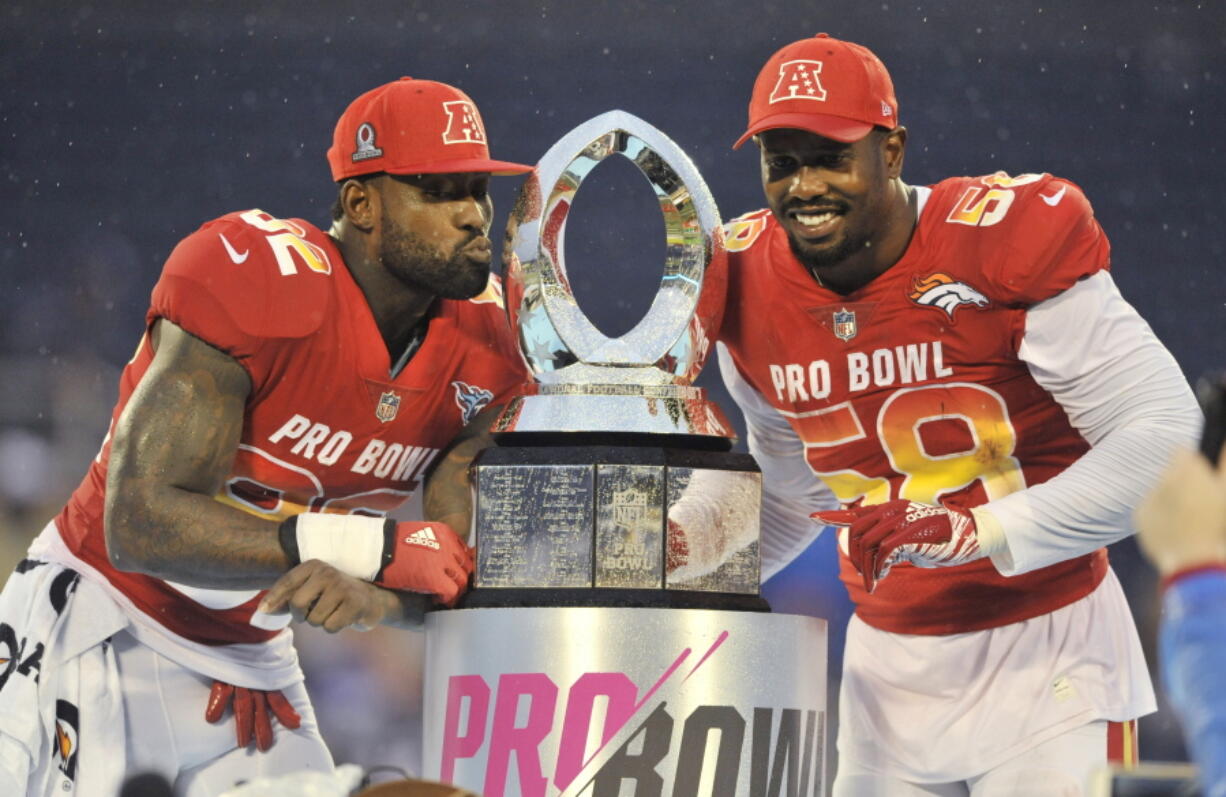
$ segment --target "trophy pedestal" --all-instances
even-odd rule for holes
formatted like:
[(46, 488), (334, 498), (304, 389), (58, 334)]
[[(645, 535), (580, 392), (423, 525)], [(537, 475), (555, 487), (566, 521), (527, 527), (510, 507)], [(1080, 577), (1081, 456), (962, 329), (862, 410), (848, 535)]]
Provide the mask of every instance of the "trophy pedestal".
[(434, 612), (426, 620), (427, 647), (423, 707), (425, 776), (461, 786), (488, 797), (602, 797), (618, 795), (738, 795), (767, 792), (769, 782), (782, 793), (824, 794), (826, 731), (826, 622), (808, 617), (711, 609), (574, 608), (468, 609)]
[[(760, 576), (758, 532), (761, 474), (750, 455), (678, 446), (676, 437), (642, 435), (649, 445), (504, 445), (536, 437), (516, 433), (501, 436), (499, 445), (482, 451), (475, 462), (477, 554), (474, 588), (461, 606), (538, 605), (622, 605), (769, 610), (758, 596)], [(727, 539), (749, 542), (731, 547), (725, 561), (708, 573), (682, 567), (699, 535), (713, 531), (696, 525), (694, 519), (728, 518)], [(512, 590), (517, 594), (501, 602), (498, 593)]]

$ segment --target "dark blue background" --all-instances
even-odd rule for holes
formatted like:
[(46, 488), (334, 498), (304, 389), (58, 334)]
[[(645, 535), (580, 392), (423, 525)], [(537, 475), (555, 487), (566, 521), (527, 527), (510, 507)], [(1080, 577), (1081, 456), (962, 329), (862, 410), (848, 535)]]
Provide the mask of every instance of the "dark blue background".
[[(333, 192), (324, 157), (338, 112), (359, 92), (402, 75), (444, 80), (463, 87), (481, 107), (496, 157), (532, 163), (567, 130), (600, 112), (621, 107), (671, 134), (701, 168), (726, 218), (763, 205), (754, 152), (729, 150), (745, 123), (745, 108), (756, 71), (775, 48), (821, 30), (871, 46), (891, 69), (910, 139), (904, 178), (922, 184), (960, 173), (1051, 171), (1084, 187), (1114, 245), (1114, 277), (1191, 377), (1225, 362), (1220, 341), (1226, 281), (1220, 274), (1226, 242), (1222, 196), (1226, 14), (1221, 3), (1180, 1), (888, 2), (387, 2), (56, 3), (15, 2), (0, 7), (0, 283), (0, 426), (48, 440), (55, 457), (35, 497), (51, 506), (76, 482), (101, 437), (115, 393), (113, 377), (138, 340), (150, 287), (172, 245), (206, 219), (249, 206), (326, 225)], [(633, 327), (655, 293), (663, 253), (662, 224), (647, 185), (628, 163), (607, 163), (585, 184), (568, 227), (567, 252), (576, 291), (596, 323), (614, 335)], [(846, 617), (841, 589), (832, 579), (831, 540), (824, 540), (770, 586), (769, 595), (780, 609)], [(1128, 542), (1113, 553), (1151, 651), (1156, 617), (1151, 575)], [(1168, 713), (1144, 724), (1145, 757), (1170, 758), (1183, 754)], [(31, 534), (45, 521), (14, 488), (6, 497), (11, 534)], [(496, 185), (497, 229), (502, 227), (518, 181), (504, 178)], [(731, 412), (712, 367), (702, 378)], [(30, 474), (6, 470), (14, 484)]]

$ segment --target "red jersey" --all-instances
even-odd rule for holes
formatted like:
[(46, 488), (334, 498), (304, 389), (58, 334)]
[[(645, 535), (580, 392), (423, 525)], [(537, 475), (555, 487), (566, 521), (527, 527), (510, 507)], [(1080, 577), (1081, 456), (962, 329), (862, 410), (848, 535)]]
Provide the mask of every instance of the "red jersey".
[[(808, 464), (844, 505), (903, 499), (967, 509), (1053, 478), (1090, 448), (1052, 396), (1037, 384), (1019, 355), (1028, 308), (1109, 267), (1109, 244), (1082, 192), (1074, 184), (1045, 175), (996, 175), (948, 179), (932, 187), (907, 250), (895, 265), (855, 292), (844, 296), (823, 288), (791, 252), (785, 232), (767, 209), (745, 215), (727, 225), (730, 271), (729, 298), (721, 335), (741, 376), (786, 419), (804, 445)], [(842, 556), (841, 575), (862, 620), (879, 629), (908, 634), (948, 634), (996, 627), (1052, 611), (1087, 595), (1106, 575), (1106, 550), (1099, 551), (1014, 577), (1002, 577), (987, 558), (952, 568), (924, 569), (901, 563), (869, 595), (850, 561)]]
[[(528, 378), (505, 316), (499, 282), (494, 276), (484, 293), (468, 301), (437, 300), (421, 347), (398, 375), (389, 375), (393, 363), (363, 293), (353, 279), (331, 237), (303, 220), (279, 220), (253, 209), (207, 223), (175, 247), (154, 289), (146, 323), (163, 317), (236, 359), (252, 379), (241, 438), (232, 470), (217, 500), (274, 522), (304, 511), (382, 515), (402, 504), (417, 487), (436, 454), (487, 404), (500, 401)], [(110, 435), (55, 524), (73, 553), (98, 570), (141, 610), (180, 636), (206, 645), (265, 641), (278, 631), (249, 624), (263, 592), (196, 589), (113, 568), (107, 556), (103, 528), (106, 474), (110, 450)], [(146, 336), (122, 374), (112, 428), (154, 356)]]

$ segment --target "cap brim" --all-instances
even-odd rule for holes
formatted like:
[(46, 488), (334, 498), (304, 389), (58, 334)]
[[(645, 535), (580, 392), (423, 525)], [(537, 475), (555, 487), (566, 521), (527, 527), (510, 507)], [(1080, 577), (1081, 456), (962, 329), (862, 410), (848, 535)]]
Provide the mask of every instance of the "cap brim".
[(743, 143), (759, 133), (771, 129), (799, 129), (814, 133), (820, 136), (845, 143), (850, 143), (860, 140), (872, 130), (874, 125), (841, 117), (799, 113), (784, 113), (763, 118), (749, 128), (733, 145), (733, 149), (739, 149)]
[(428, 174), (451, 173), (488, 173), (500, 176), (523, 174), (533, 170), (533, 166), (504, 161), (485, 159), (458, 159), (405, 166), (380, 169), (390, 174)]

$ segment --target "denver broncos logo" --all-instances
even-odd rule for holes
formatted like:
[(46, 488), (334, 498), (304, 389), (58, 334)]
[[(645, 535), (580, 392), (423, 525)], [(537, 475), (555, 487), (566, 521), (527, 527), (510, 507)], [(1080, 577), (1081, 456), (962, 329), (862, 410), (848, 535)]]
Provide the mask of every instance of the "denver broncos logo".
[(459, 380), (450, 383), (456, 392), (455, 399), (457, 406), (461, 409), (463, 423), (466, 424), (472, 421), (493, 398), (492, 392), (477, 386), (471, 386)]
[(918, 304), (943, 310), (952, 321), (956, 308), (965, 305), (983, 307), (989, 304), (989, 298), (965, 282), (956, 281), (945, 273), (936, 273), (923, 278), (915, 278), (909, 298)]

